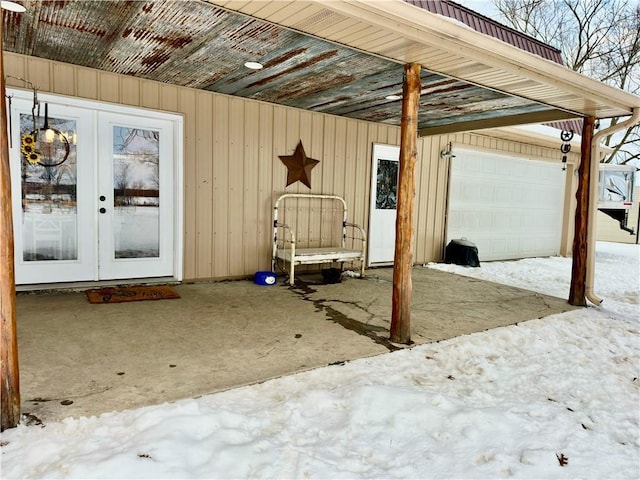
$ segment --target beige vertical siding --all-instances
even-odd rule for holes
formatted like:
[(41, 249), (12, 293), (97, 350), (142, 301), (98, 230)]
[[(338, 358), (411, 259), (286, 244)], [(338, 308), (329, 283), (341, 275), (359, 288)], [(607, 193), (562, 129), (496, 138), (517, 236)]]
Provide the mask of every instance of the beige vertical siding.
[[(199, 93), (195, 90), (187, 90), (181, 95), (179, 110), (184, 113), (184, 158), (195, 158), (198, 132), (196, 128), (199, 103)], [(196, 162), (185, 162), (183, 171), (184, 191), (184, 204), (195, 206), (197, 202), (198, 186), (198, 175)], [(184, 209), (184, 252), (197, 252), (196, 242), (198, 237), (196, 229), (197, 221), (197, 208)], [(195, 254), (185, 255), (184, 262), (184, 271), (195, 272), (197, 271)]]
[[(350, 211), (350, 220), (368, 229), (372, 145), (376, 143), (399, 145), (400, 128), (364, 122), (148, 81), (5, 52), (5, 70), (7, 75), (28, 79), (41, 91), (133, 106), (175, 112), (184, 115), (184, 278), (189, 280), (246, 276), (270, 267), (273, 201), (281, 194), (287, 192), (336, 194), (345, 197)], [(442, 260), (445, 236), (449, 162), (441, 159), (439, 153), (448, 142), (557, 161), (557, 150), (472, 134), (419, 138), (418, 151), (414, 261), (418, 263)], [(312, 190), (298, 182), (285, 188), (287, 170), (277, 156), (292, 154), (301, 139), (307, 155), (321, 161), (311, 172)], [(319, 242), (333, 237), (339, 227), (330, 222), (321, 224), (310, 213), (299, 220), (307, 238)], [(25, 89), (23, 82), (8, 77), (7, 85)], [(569, 226), (572, 215), (569, 211), (566, 219)]]

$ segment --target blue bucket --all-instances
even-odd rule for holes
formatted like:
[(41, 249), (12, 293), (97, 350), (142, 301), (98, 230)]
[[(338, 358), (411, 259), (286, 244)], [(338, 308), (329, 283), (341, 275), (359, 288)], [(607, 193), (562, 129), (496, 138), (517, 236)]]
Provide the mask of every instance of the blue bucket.
[(254, 283), (260, 285), (271, 286), (276, 284), (276, 276), (274, 272), (268, 271), (257, 271), (254, 276)]

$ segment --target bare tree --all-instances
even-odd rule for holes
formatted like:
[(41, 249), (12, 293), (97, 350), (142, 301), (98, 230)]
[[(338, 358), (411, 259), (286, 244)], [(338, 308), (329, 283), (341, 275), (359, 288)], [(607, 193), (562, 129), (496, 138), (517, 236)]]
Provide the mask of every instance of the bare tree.
[[(492, 0), (507, 24), (519, 30), (561, 50), (565, 65), (573, 70), (632, 93), (640, 95), (640, 2), (623, 0)], [(606, 163), (627, 163), (640, 160), (640, 125), (636, 125), (619, 134), (605, 138), (605, 144), (614, 150), (602, 160)], [(615, 125), (621, 119), (613, 117), (610, 124)]]
[(128, 187), (131, 180), (131, 175), (132, 165), (127, 162), (122, 161), (116, 163), (114, 167), (115, 168), (114, 181), (114, 189), (123, 191)]

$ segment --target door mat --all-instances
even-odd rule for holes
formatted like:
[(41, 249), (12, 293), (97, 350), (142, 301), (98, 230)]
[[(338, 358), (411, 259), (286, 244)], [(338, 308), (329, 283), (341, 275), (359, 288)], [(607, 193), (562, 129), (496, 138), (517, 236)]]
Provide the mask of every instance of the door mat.
[(170, 299), (180, 298), (179, 294), (171, 287), (166, 285), (159, 285), (157, 286), (136, 286), (114, 287), (108, 287), (97, 289), (86, 290), (85, 293), (90, 303), (96, 304), (101, 303), (116, 303), (136, 301)]

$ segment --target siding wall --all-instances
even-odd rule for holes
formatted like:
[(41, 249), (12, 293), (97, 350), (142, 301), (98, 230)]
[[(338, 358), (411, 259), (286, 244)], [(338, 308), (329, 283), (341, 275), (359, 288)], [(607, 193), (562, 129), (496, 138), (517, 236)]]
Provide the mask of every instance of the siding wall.
[[(239, 277), (270, 268), (272, 207), (275, 199), (284, 192), (327, 193), (344, 196), (350, 210), (350, 220), (368, 228), (372, 144), (377, 143), (399, 145), (400, 128), (354, 120), (176, 86), (5, 52), (4, 57), (7, 85), (24, 89), (25, 83), (10, 77), (18, 77), (31, 81), (39, 91), (178, 113), (184, 115), (184, 280)], [(466, 133), (422, 138), (418, 142), (417, 182), (414, 261), (418, 263), (442, 260), (444, 243), (449, 164), (438, 156), (447, 143), (500, 151), (559, 163), (559, 150), (482, 135)], [(320, 161), (311, 174), (313, 188), (309, 190), (299, 182), (286, 188), (286, 169), (277, 155), (291, 155), (300, 139), (307, 155)], [(566, 225), (573, 224), (572, 210), (565, 215)]]

